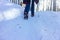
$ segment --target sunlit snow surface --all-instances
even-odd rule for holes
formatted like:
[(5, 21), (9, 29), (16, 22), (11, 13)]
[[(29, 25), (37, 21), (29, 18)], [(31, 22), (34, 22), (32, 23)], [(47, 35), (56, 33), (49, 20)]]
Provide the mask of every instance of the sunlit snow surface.
[(36, 12), (34, 17), (31, 17), (30, 13), (29, 16), (28, 20), (24, 20), (23, 17), (23, 8), (20, 6), (15, 4), (9, 3), (5, 2), (7, 3), (0, 3), (0, 40), (60, 40), (60, 12), (54, 12), (50, 11), (42, 12)]
[(17, 17), (18, 16), (19, 16), (23, 9), (22, 7), (16, 4), (5, 2), (0, 2), (0, 21), (5, 20), (9, 20)]

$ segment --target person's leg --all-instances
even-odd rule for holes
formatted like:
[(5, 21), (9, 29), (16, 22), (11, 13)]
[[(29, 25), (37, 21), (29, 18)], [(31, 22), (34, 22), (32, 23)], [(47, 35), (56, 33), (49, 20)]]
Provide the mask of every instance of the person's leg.
[(31, 9), (31, 15), (33, 18), (34, 14), (34, 0), (32, 0)]
[(30, 8), (30, 4), (26, 4), (26, 6), (24, 12), (24, 19), (28, 19), (28, 13)]

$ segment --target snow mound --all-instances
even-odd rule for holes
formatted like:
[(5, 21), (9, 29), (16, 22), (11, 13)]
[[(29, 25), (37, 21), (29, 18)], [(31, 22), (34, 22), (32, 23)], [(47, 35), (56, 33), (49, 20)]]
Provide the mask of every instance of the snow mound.
[(19, 5), (11, 3), (5, 2), (7, 3), (2, 3), (4, 2), (0, 3), (0, 22), (4, 20), (10, 20), (15, 18), (19, 16), (20, 16), (21, 12), (24, 12), (22, 10), (24, 9)]
[(8, 11), (3, 12), (4, 14), (5, 19), (8, 20), (16, 18), (18, 15), (19, 17), (20, 12), (19, 11), (21, 10), (17, 9), (13, 9), (15, 8), (11, 9)]

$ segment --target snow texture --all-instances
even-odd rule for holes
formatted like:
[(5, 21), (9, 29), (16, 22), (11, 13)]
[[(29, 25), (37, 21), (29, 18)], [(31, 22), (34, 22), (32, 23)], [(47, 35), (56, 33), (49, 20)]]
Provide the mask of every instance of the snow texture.
[(54, 12), (50, 11), (42, 12), (35, 12), (35, 16), (33, 17), (30, 16), (32, 14), (29, 14), (29, 18), (28, 20), (24, 20), (23, 17), (24, 8), (21, 7), (21, 6), (14, 4), (6, 2), (7, 3), (1, 2), (0, 3), (0, 40), (60, 40), (60, 12)]

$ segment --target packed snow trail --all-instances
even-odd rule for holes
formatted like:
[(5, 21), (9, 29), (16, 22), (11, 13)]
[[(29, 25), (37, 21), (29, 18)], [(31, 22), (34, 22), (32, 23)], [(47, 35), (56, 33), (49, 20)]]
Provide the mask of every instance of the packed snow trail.
[[(26, 20), (22, 19), (19, 17), (19, 19), (15, 19), (11, 21), (8, 21), (2, 22), (0, 26), (3, 27), (1, 33), (1, 34), (4, 38), (3, 39), (5, 38), (7, 40), (37, 40), (37, 35), (38, 35), (33, 26), (33, 24), (30, 24), (32, 23)], [(31, 27), (31, 25), (32, 25), (32, 26)]]
[(60, 22), (57, 21), (60, 20), (60, 18), (59, 20), (60, 16), (57, 15), (60, 15), (58, 12), (58, 14), (54, 12), (37, 12), (36, 14), (35, 12), (35, 17), (30, 17), (30, 15), (28, 20), (24, 20), (23, 18), (22, 14), (23, 15), (21, 12), (22, 15), (21, 15), (16, 18), (12, 20), (9, 20), (1, 22), (0, 25), (1, 29), (0, 30), (0, 35), (2, 39), (7, 40), (60, 40), (60, 31), (59, 33), (60, 29)]

